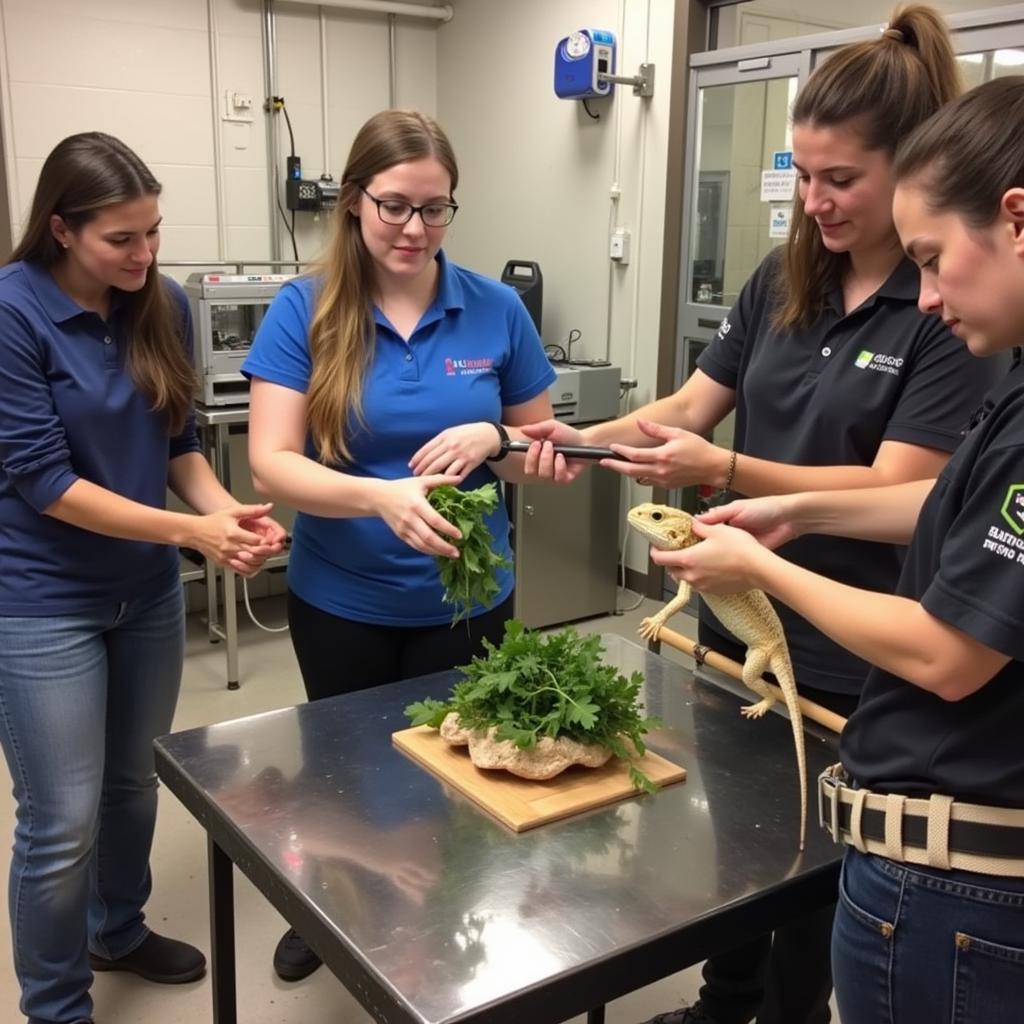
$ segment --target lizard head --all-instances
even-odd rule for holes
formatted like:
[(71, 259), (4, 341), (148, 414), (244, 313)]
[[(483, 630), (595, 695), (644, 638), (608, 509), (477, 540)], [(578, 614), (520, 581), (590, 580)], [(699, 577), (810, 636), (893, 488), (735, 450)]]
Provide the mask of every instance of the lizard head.
[(691, 546), (701, 540), (692, 531), (692, 516), (684, 511), (664, 505), (651, 503), (643, 503), (629, 510), (627, 518), (629, 525), (644, 537), (652, 546), (664, 550), (677, 550)]

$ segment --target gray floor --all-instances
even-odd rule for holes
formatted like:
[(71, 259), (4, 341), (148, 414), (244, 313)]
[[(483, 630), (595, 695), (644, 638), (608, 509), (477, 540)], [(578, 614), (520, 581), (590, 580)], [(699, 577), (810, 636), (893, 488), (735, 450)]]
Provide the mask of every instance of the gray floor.
[[(276, 978), (271, 967), (271, 950), (287, 925), (246, 880), (236, 875), (236, 915), (238, 982), (242, 1024), (370, 1024), (372, 1019), (326, 969), (302, 982), (288, 985)], [(263, 634), (247, 621), (241, 607), (241, 690), (230, 692), (226, 690), (224, 656), (220, 645), (210, 645), (198, 617), (190, 616), (184, 683), (174, 729), (188, 728), (298, 703), (305, 699), (287, 634)], [(170, 794), (163, 793), (153, 853), (154, 892), (148, 907), (148, 921), (154, 929), (209, 949), (205, 835), (202, 830)], [(93, 988), (97, 1024), (199, 1024), (212, 1018), (209, 980), (171, 988), (153, 985), (129, 976), (98, 975)], [(607, 1024), (635, 1024), (696, 996), (700, 970), (692, 968), (622, 998), (608, 1007)], [(16, 1013), (18, 992), (11, 965), (10, 938), (6, 925), (0, 928), (0, 1020), (23, 1021)], [(576, 624), (581, 631), (614, 632), (633, 638), (640, 619), (658, 608), (656, 603), (646, 599), (640, 607), (626, 614)], [(279, 597), (253, 602), (256, 615), (269, 625), (283, 620), (283, 603)], [(12, 835), (15, 808), (8, 792), (0, 804), (0, 835)], [(681, 615), (671, 625), (692, 635), (693, 621)], [(6, 877), (10, 844), (4, 841), (0, 877)], [(682, 654), (666, 649), (667, 655), (686, 661)], [(635, 604), (635, 595), (625, 594), (624, 603)]]

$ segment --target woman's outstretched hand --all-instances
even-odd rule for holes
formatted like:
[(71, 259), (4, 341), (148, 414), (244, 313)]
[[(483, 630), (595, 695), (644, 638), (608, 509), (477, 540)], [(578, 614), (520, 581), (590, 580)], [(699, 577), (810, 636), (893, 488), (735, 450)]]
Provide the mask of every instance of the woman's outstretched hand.
[(391, 481), (380, 481), (378, 514), (398, 538), (416, 550), (428, 555), (459, 558), (459, 551), (444, 538), (462, 539), (462, 533), (430, 505), (427, 496), (432, 489), (444, 485), (458, 485), (460, 476), (449, 474), (432, 474), (423, 476), (414, 476)]

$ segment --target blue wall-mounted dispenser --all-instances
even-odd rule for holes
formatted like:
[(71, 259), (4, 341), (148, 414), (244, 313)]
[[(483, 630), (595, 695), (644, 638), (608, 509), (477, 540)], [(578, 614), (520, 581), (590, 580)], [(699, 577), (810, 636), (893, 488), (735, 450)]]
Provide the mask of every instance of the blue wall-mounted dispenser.
[(616, 47), (614, 34), (605, 30), (581, 29), (562, 39), (556, 46), (554, 68), (554, 89), (557, 96), (566, 99), (581, 99), (606, 97), (612, 94), (613, 82), (600, 80), (598, 75), (615, 75)]

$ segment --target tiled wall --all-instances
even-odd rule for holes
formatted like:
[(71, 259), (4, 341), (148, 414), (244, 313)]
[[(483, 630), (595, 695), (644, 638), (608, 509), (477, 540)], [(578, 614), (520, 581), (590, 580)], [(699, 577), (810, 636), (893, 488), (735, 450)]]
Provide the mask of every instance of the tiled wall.
[[(12, 235), (19, 235), (42, 162), (57, 140), (77, 131), (100, 130), (119, 136), (139, 153), (163, 184), (162, 260), (266, 258), (270, 235), (260, 2), (246, 0), (3, 0), (4, 62), (2, 91)], [(388, 105), (387, 24), (383, 16), (315, 7), (278, 4), (276, 13), (278, 93), (285, 97), (307, 178), (328, 170), (337, 176), (354, 133), (368, 115)], [(431, 24), (403, 20), (397, 25), (398, 101), (434, 112), (436, 30)], [(313, 257), (321, 244), (323, 225), (307, 213), (297, 217), (300, 257)], [(230, 90), (253, 98), (252, 123), (225, 120), (225, 92)], [(280, 114), (281, 171), (289, 142)], [(326, 132), (331, 152), (324, 158), (323, 95), (327, 100)], [(326, 52), (326, 89), (321, 88), (321, 51)]]

